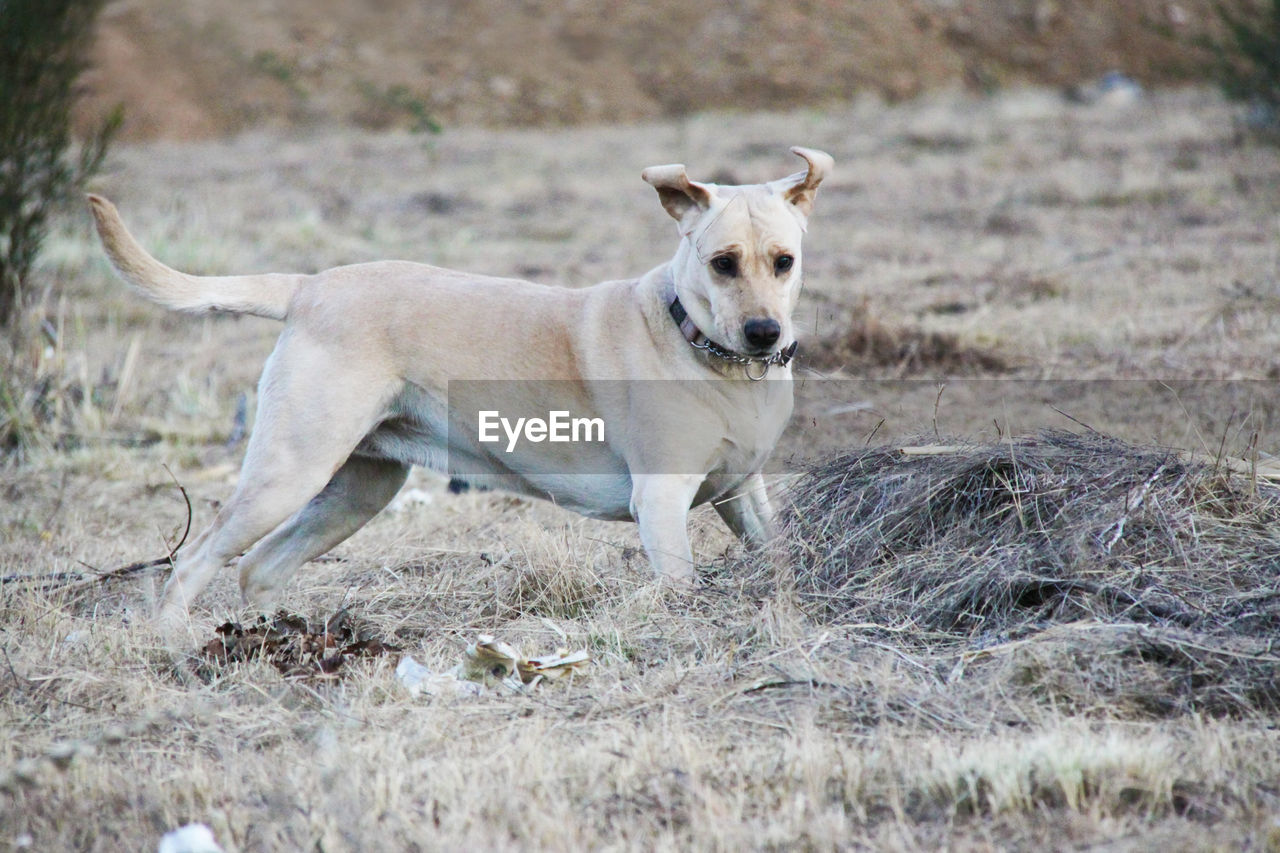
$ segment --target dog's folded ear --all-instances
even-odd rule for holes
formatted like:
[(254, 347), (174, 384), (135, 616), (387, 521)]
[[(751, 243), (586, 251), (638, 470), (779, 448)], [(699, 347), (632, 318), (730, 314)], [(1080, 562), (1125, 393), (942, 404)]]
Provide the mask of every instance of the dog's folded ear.
[(654, 187), (657, 191), (664, 209), (677, 221), (682, 221), (687, 213), (695, 208), (704, 212), (711, 204), (711, 190), (706, 186), (689, 180), (684, 164), (673, 164), (646, 168), (641, 175), (642, 179)]
[(794, 174), (772, 184), (783, 194), (786, 200), (795, 206), (804, 221), (811, 214), (817, 189), (819, 185), (835, 166), (831, 156), (821, 151), (795, 146), (790, 151), (805, 160), (809, 166), (807, 172)]

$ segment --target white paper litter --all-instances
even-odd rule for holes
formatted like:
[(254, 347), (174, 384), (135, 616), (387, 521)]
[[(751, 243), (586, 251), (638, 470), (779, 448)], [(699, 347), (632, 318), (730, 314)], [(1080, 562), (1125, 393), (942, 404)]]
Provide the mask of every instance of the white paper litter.
[(480, 695), (484, 693), (484, 686), (476, 682), (459, 679), (453, 672), (437, 673), (422, 665), (406, 654), (400, 661), (396, 669), (396, 678), (411, 695), (441, 696)]
[(162, 838), (159, 845), (158, 853), (224, 853), (223, 848), (217, 843), (212, 831), (207, 825), (200, 823), (192, 823), (166, 833)]

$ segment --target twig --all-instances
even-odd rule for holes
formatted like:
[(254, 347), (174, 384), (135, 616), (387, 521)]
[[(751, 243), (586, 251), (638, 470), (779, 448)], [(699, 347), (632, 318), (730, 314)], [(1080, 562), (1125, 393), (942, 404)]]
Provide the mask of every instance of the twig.
[(881, 418), (864, 440), (864, 446), (869, 446), (870, 442), (879, 431), (885, 422), (885, 418)]
[(1230, 414), (1224, 422), (1223, 431), (1220, 439), (1213, 470), (1215, 477), (1219, 472), (1219, 467), (1225, 457), (1225, 445), (1231, 421), (1234, 417), (1235, 410), (1233, 406)]
[(1143, 484), (1132, 503), (1127, 506), (1119, 519), (1114, 526), (1115, 532), (1108, 542), (1104, 546), (1105, 553), (1111, 554), (1113, 548), (1123, 536), (1126, 524), (1133, 513), (1140, 509), (1151, 487), (1167, 468), (1167, 464), (1161, 464)]
[(180, 492), (185, 502), (187, 514), (184, 532), (177, 545), (173, 546), (166, 556), (132, 563), (108, 571), (89, 574), (82, 572), (57, 572), (38, 575), (24, 574), (14, 574), (0, 577), (0, 584), (42, 584), (41, 591), (55, 589), (64, 584), (73, 589), (83, 586), (129, 577), (166, 566), (172, 567), (176, 553), (186, 542), (192, 526), (193, 510), (191, 501), (187, 492), (168, 467), (164, 466)]
[(940, 436), (938, 426), (938, 414), (941, 400), (947, 384), (944, 382), (939, 386), (933, 409), (932, 425), (936, 440), (937, 438), (940, 442)]
[(57, 572), (43, 575), (16, 574), (0, 576), (0, 585), (12, 583), (30, 583), (38, 581), (43, 581), (52, 583), (82, 580), (87, 576), (82, 572)]
[(709, 703), (708, 707), (712, 708), (732, 698), (774, 689), (787, 689), (795, 687), (808, 687), (812, 689), (827, 689), (841, 691), (849, 689), (845, 685), (813, 679), (805, 679), (782, 678), (778, 679), (761, 679), (743, 687), (732, 690), (718, 697)]
[(1062, 416), (1084, 428), (1095, 435), (1100, 435), (1099, 431), (1090, 425), (1050, 404), (1049, 408)]
[(1251, 494), (1255, 499), (1258, 495), (1258, 466), (1259, 452), (1258, 448), (1259, 430), (1255, 429), (1251, 436), (1249, 444), (1249, 460), (1250, 474)]
[(66, 583), (70, 588), (124, 578), (140, 574), (152, 569), (171, 566), (172, 554), (164, 557), (132, 563), (112, 570), (90, 574), (82, 572), (58, 572), (38, 575), (24, 574), (16, 574), (0, 577), (0, 584), (43, 584), (42, 590), (54, 589)]
[(163, 469), (168, 473), (180, 492), (186, 505), (187, 515), (185, 528), (182, 536), (177, 545), (171, 548), (167, 558), (171, 563), (174, 556), (179, 549), (184, 545), (191, 530), (193, 513), (192, 506), (188, 493), (166, 464)]

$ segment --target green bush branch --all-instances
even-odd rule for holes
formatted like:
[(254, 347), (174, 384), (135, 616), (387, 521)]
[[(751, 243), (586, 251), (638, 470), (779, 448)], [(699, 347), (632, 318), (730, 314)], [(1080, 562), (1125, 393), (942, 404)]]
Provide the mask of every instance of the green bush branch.
[(0, 5), (0, 326), (8, 325), (21, 305), (29, 277), (49, 227), (49, 217), (56, 206), (71, 199), (101, 166), (110, 141), (122, 122), (122, 109), (117, 107), (82, 145), (77, 156), (72, 156), (71, 109), (79, 93), (76, 82), (86, 66), (84, 58), (103, 0), (4, 0)]

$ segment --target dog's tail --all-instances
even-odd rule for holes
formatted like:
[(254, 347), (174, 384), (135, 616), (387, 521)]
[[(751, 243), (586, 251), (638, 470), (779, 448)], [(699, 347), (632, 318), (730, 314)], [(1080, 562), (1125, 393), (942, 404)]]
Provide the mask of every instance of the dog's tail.
[(272, 274), (237, 276), (193, 276), (174, 270), (152, 257), (127, 230), (115, 206), (103, 196), (89, 194), (88, 199), (104, 249), (117, 273), (126, 281), (153, 301), (171, 309), (194, 313), (224, 312), (253, 315), (280, 320), (285, 319), (291, 296), (308, 276), (300, 275)]

